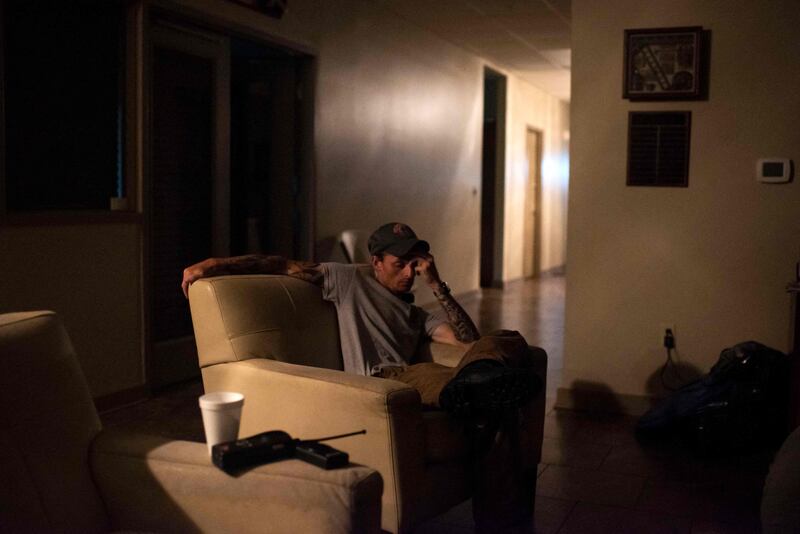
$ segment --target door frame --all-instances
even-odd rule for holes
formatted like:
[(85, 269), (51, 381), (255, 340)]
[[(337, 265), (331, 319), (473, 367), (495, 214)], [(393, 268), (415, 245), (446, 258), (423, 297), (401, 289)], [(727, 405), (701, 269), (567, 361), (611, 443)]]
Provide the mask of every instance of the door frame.
[[(179, 22), (152, 11), (144, 17), (143, 94), (144, 127), (142, 134), (144, 176), (142, 182), (143, 239), (142, 256), (143, 318), (142, 326), (144, 346), (145, 380), (150, 389), (169, 383), (154, 373), (158, 366), (153, 363), (159, 358), (159, 351), (176, 351), (187, 356), (196, 352), (194, 336), (187, 336), (157, 344), (153, 338), (153, 274), (152, 270), (153, 254), (153, 139), (153, 87), (152, 70), (155, 47), (163, 47), (213, 60), (214, 97), (212, 125), (214, 132), (212, 151), (213, 186), (212, 197), (212, 252), (214, 256), (227, 256), (230, 244), (230, 98), (229, 90), (230, 66), (229, 40), (227, 36), (204, 30), (189, 23)], [(176, 287), (179, 282), (180, 273), (176, 273)]]
[[(507, 80), (506, 76), (488, 67), (484, 67), (484, 103), (482, 151), (482, 181), (480, 239), (480, 287), (503, 288), (505, 202), (505, 171)], [(495, 114), (493, 146), (488, 146), (485, 133), (488, 116)], [(493, 98), (486, 88), (490, 82), (496, 84), (496, 91)], [(487, 154), (493, 151), (493, 162), (486, 162)]]
[[(528, 160), (528, 173), (526, 177), (523, 237), (523, 277), (527, 278), (538, 277), (541, 273), (541, 248), (542, 230), (541, 226), (542, 216), (542, 166), (544, 135), (543, 131), (527, 125), (526, 132), (526, 156)], [(529, 142), (532, 136), (536, 139), (535, 144), (535, 153), (531, 159)], [(534, 196), (530, 199), (531, 189), (532, 168), (536, 169), (533, 179), (534, 181), (533, 188)], [(528, 235), (528, 217), (532, 217), (532, 235)], [(532, 274), (526, 268), (528, 257), (532, 263)]]

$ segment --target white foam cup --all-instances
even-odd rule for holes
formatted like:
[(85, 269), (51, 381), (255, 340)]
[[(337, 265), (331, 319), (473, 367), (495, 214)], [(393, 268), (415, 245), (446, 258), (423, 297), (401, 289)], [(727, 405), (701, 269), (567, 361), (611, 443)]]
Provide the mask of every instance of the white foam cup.
[(210, 456), (212, 451), (212, 446), (219, 443), (238, 439), (238, 434), (244, 398), (244, 394), (233, 392), (214, 392), (203, 395), (199, 399), (206, 439)]

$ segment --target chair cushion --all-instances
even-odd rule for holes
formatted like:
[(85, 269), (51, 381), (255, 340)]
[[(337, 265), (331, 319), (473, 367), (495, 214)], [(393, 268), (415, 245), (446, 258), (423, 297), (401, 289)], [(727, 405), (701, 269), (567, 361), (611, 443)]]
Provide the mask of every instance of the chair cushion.
[(19, 525), (19, 531), (41, 531), (101, 532), (107, 530), (108, 522), (101, 499), (92, 479), (88, 464), (88, 446), (100, 429), (100, 424), (85, 380), (66, 332), (57, 316), (52, 311), (0, 314), (0, 412), (0, 425), (4, 429), (0, 447), (0, 525)]

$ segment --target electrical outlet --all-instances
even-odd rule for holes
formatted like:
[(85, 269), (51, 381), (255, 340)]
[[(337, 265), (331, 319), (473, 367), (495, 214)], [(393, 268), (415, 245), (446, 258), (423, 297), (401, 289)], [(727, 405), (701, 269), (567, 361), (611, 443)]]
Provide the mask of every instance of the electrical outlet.
[(659, 324), (658, 341), (658, 346), (663, 348), (664, 344), (664, 338), (666, 334), (667, 329), (671, 330), (673, 334), (673, 337), (677, 337), (676, 328), (674, 324), (675, 323), (663, 322)]

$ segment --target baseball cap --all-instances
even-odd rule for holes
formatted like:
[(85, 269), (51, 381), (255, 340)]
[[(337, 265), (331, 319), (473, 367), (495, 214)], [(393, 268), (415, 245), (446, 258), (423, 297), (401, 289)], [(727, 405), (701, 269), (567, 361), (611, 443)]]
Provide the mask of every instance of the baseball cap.
[(415, 233), (407, 224), (392, 222), (383, 225), (373, 232), (368, 241), (368, 248), (371, 255), (376, 255), (382, 253), (388, 253), (400, 257), (404, 256), (417, 246), (427, 253), (431, 249), (428, 242), (419, 239)]

